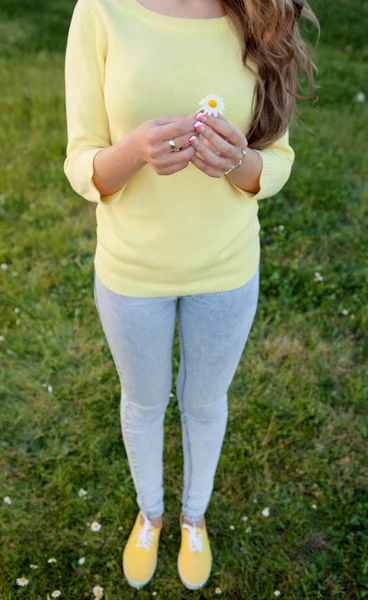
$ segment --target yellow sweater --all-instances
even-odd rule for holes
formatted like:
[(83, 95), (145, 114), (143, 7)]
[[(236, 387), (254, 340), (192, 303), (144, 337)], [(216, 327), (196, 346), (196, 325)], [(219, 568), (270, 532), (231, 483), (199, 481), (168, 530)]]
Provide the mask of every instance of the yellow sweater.
[[(97, 238), (94, 266), (101, 281), (112, 291), (129, 296), (174, 296), (231, 290), (241, 286), (251, 279), (259, 265), (260, 253), (258, 201), (275, 195), (289, 179), (295, 152), (289, 144), (289, 130), (275, 143), (260, 152), (263, 160), (259, 192), (255, 194), (240, 189), (226, 176), (215, 178), (209, 177), (190, 162), (185, 170), (166, 176), (158, 175), (148, 163), (120, 189), (103, 199), (92, 181), (95, 153), (115, 143), (145, 120), (162, 116), (193, 114), (200, 108), (199, 101), (208, 94), (216, 93), (225, 100), (224, 119), (246, 134), (251, 124), (251, 108), (255, 79), (242, 63), (239, 43), (227, 17), (207, 19), (180, 18), (156, 13), (135, 0), (77, 0), (68, 33), (65, 61), (66, 110), (68, 137), (64, 172), (72, 187), (81, 197), (96, 204)], [(248, 59), (253, 69), (257, 68), (253, 60)]]

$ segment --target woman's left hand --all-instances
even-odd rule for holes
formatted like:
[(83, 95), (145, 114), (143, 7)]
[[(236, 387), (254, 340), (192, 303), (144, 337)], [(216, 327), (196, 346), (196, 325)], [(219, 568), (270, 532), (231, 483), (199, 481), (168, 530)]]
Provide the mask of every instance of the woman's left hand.
[(230, 169), (237, 164), (242, 156), (242, 150), (248, 146), (246, 136), (240, 131), (231, 126), (222, 115), (215, 116), (205, 114), (202, 121), (204, 128), (202, 132), (197, 126), (195, 130), (205, 138), (202, 142), (198, 136), (196, 143), (193, 136), (191, 143), (201, 155), (203, 159), (195, 155), (189, 160), (196, 166), (205, 173), (211, 177), (220, 178)]

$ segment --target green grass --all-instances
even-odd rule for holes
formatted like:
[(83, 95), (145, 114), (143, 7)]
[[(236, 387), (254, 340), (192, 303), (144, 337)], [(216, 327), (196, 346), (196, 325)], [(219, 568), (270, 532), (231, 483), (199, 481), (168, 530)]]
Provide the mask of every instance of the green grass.
[[(368, 5), (356, 0), (313, 2), (323, 30), (315, 58), (320, 71), (316, 78), (318, 102), (300, 101), (290, 137), (297, 156), (289, 182), (277, 196), (260, 202), (262, 257), (259, 307), (249, 340), (229, 391), (229, 422), (206, 519), (215, 560), (211, 577), (204, 589), (194, 593), (183, 588), (175, 567), (180, 539), (178, 524), (182, 486), (181, 423), (175, 395), (166, 414), (165, 463), (166, 514), (156, 577), (138, 593), (140, 598), (190, 598), (196, 600), (216, 597), (217, 586), (225, 599), (270, 600), (277, 588), (286, 600), (368, 598), (368, 560), (367, 357), (367, 222), (368, 104), (354, 101), (358, 90), (368, 95), (367, 52), (364, 25)], [(119, 417), (119, 380), (97, 316), (93, 298), (93, 259), (95, 247), (95, 207), (74, 194), (62, 171), (66, 140), (63, 70), (64, 48), (73, 2), (6, 1), (2, 6), (0, 34), (1, 123), (0, 260), (8, 269), (1, 269), (1, 380), (0, 461), (1, 483), (0, 526), (0, 600), (45, 598), (58, 588), (65, 600), (91, 599), (93, 585), (102, 584), (106, 600), (132, 599), (137, 596), (121, 574), (121, 555), (137, 512), (134, 489), (121, 436)], [(179, 337), (176, 330), (173, 357), (174, 391), (179, 362)], [(31, 583), (20, 589), (14, 581), (25, 574)], [(86, 523), (100, 521), (102, 530), (94, 534)], [(77, 495), (81, 486), (89, 492), (86, 500)], [(264, 507), (270, 507), (269, 517), (261, 515)], [(317, 270), (324, 280), (314, 281)], [(11, 496), (11, 506), (1, 499)], [(85, 555), (84, 566), (77, 563)]]

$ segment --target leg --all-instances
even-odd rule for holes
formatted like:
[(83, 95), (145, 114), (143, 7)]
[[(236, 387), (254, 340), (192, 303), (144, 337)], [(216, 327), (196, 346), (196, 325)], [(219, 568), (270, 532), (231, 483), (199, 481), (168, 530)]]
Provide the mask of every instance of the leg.
[(142, 513), (154, 521), (164, 513), (163, 467), (162, 462), (164, 435), (164, 420), (172, 386), (172, 352), (176, 315), (176, 297), (131, 297), (114, 293), (105, 287), (95, 272), (94, 293), (96, 306), (104, 333), (112, 355), (121, 383), (121, 398), (120, 409), (122, 434), (129, 464), (137, 495), (137, 503)]
[(259, 269), (254, 277), (242, 287), (228, 291), (179, 297), (178, 308), (181, 355), (177, 384), (177, 396), (181, 414), (184, 461), (184, 487), (182, 499), (182, 513), (188, 523), (201, 521), (208, 505), (213, 490), (214, 478), (226, 429), (228, 414), (227, 393), (246, 343), (257, 310), (259, 287)]

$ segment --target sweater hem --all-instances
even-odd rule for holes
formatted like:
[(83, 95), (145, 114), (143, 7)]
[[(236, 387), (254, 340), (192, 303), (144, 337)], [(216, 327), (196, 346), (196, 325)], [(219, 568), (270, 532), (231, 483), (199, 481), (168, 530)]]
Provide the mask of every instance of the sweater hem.
[(223, 277), (221, 284), (209, 284), (205, 282), (201, 282), (194, 285), (188, 284), (162, 284), (162, 289), (153, 289), (153, 283), (151, 289), (149, 290), (140, 284), (123, 283), (112, 276), (105, 272), (96, 255), (94, 259), (94, 268), (100, 280), (109, 290), (118, 294), (136, 297), (163, 297), (171, 296), (175, 297), (207, 293), (231, 291), (244, 285), (252, 279), (258, 270), (260, 263), (260, 256), (258, 253), (257, 260), (245, 270), (239, 273), (235, 276), (227, 277)]

